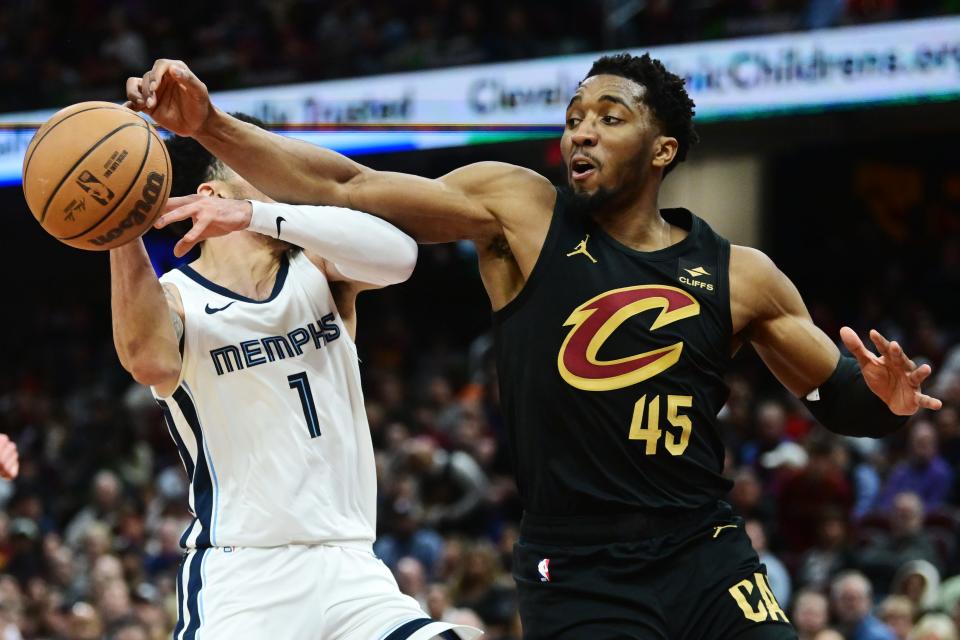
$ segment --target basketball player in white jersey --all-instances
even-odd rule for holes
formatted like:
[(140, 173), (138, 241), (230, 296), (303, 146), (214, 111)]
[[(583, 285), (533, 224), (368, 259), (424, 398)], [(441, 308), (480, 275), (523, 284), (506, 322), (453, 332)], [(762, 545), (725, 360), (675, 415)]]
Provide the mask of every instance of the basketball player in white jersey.
[[(376, 480), (373, 450), (365, 413), (354, 337), (356, 292), (406, 281), (415, 266), (417, 251), (414, 241), (391, 225), (366, 214), (338, 208), (293, 206), (258, 201), (250, 229), (204, 242), (198, 259), (157, 279), (141, 240), (110, 251), (114, 340), (122, 364), (139, 382), (152, 387), (191, 482), (188, 502), (195, 518), (180, 540), (187, 551), (178, 575), (178, 619), (174, 639), (367, 640), (424, 640), (435, 637), (470, 640), (481, 635), (476, 629), (430, 620), (411, 597), (401, 594), (389, 570), (374, 555)], [(190, 139), (178, 138), (167, 144), (173, 160), (174, 193), (184, 190), (184, 181), (201, 196), (269, 200)]]

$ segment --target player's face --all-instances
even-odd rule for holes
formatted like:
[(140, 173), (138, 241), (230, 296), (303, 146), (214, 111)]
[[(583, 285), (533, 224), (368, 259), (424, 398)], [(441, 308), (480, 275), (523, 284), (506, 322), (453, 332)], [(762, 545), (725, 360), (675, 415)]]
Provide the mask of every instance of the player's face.
[(568, 184), (576, 194), (593, 195), (602, 192), (613, 194), (641, 185), (648, 173), (653, 155), (653, 142), (660, 133), (648, 108), (640, 102), (645, 88), (632, 80), (614, 75), (598, 75), (589, 78), (580, 85), (566, 110), (566, 125), (561, 141), (561, 148), (567, 171)]

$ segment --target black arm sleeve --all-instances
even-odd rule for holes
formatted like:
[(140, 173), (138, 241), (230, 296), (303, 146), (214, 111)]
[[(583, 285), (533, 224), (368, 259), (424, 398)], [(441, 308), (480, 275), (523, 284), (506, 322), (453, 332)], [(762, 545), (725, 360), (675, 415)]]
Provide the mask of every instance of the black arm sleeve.
[(802, 401), (823, 426), (836, 433), (850, 436), (879, 438), (894, 432), (905, 424), (910, 416), (900, 416), (891, 412), (884, 402), (871, 391), (864, 381), (859, 365), (853, 357), (842, 356), (830, 378), (810, 395), (820, 394), (818, 400), (809, 400), (810, 396)]

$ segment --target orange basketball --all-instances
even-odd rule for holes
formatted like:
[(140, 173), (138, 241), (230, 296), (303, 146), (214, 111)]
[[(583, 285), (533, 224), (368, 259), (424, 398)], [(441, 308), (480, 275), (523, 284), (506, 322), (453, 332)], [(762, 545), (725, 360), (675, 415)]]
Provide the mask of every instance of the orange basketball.
[(105, 250), (122, 245), (138, 237), (151, 227), (166, 201), (170, 191), (171, 173), (170, 160), (165, 146), (153, 126), (136, 113), (122, 106), (105, 102), (82, 102), (59, 111), (38, 129), (26, 151), (23, 168), (23, 190), (30, 210), (46, 231), (60, 241), (73, 247), (90, 250)]

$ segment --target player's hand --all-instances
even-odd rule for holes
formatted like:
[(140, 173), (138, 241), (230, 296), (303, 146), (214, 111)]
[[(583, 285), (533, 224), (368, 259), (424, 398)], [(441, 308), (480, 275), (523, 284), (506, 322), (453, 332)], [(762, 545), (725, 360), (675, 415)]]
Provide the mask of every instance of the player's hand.
[(158, 124), (179, 135), (192, 136), (203, 126), (212, 110), (207, 86), (197, 78), (184, 62), (178, 60), (158, 59), (152, 69), (140, 77), (129, 77), (126, 83), (127, 107), (137, 111), (143, 111), (152, 117)]
[(845, 345), (858, 362), (867, 386), (886, 403), (892, 412), (898, 415), (912, 415), (922, 408), (926, 409), (939, 410), (942, 406), (941, 400), (921, 393), (921, 385), (933, 372), (928, 364), (918, 366), (906, 356), (897, 342), (887, 340), (875, 330), (870, 330), (870, 337), (879, 352), (879, 356), (869, 351), (854, 331), (848, 327), (843, 327), (840, 332), (841, 338)]
[(17, 476), (19, 469), (19, 462), (18, 451), (15, 443), (5, 434), (0, 434), (0, 477), (7, 479), (12, 479)]
[(252, 215), (252, 204), (245, 200), (234, 200), (217, 197), (196, 194), (188, 196), (169, 198), (164, 208), (164, 212), (153, 225), (159, 230), (171, 223), (190, 218), (192, 222), (192, 229), (174, 246), (174, 255), (181, 257), (187, 253), (199, 242), (208, 238), (226, 235), (232, 232), (245, 229), (249, 226)]

